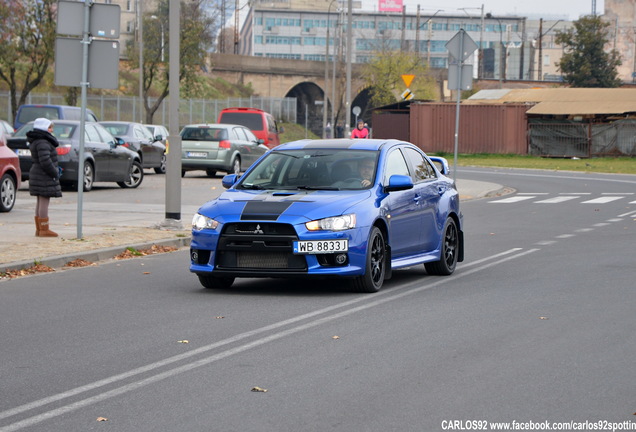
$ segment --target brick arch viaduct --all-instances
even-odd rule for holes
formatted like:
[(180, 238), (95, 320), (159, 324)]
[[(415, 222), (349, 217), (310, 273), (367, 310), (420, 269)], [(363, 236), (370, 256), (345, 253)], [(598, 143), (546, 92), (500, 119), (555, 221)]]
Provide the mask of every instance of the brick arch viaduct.
[[(307, 118), (311, 130), (319, 134), (322, 129), (322, 104), (314, 103), (323, 100), (323, 94), (325, 86), (325, 63), (317, 61), (306, 61), (245, 56), (230, 54), (211, 54), (210, 59), (210, 70), (213, 75), (234, 84), (250, 85), (254, 89), (255, 95), (263, 97), (296, 97), (298, 101), (297, 112), (297, 122), (303, 124)], [(361, 65), (353, 64), (352, 69), (352, 76), (351, 93), (352, 102), (357, 102), (356, 97), (364, 95), (365, 84), (361, 78)], [(332, 108), (331, 93), (331, 79), (329, 79), (327, 97)], [(340, 87), (336, 89), (336, 99), (345, 92), (343, 83)], [(343, 111), (340, 116), (340, 120), (344, 123), (345, 115)], [(332, 64), (329, 63), (329, 78), (332, 74)], [(336, 111), (340, 103), (336, 102)], [(344, 71), (339, 76), (344, 77)]]

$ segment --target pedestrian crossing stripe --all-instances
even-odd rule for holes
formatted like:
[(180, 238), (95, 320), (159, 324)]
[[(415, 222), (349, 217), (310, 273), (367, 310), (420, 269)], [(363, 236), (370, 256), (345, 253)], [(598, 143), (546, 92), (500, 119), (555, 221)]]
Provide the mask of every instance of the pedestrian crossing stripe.
[[(506, 204), (539, 199), (539, 200), (532, 202), (535, 204), (553, 204), (565, 202), (577, 199), (586, 199), (580, 202), (582, 204), (603, 204), (608, 203), (626, 198), (630, 198), (631, 193), (623, 193), (622, 195), (605, 193), (600, 197), (589, 199), (589, 196), (581, 196), (584, 194), (561, 194), (555, 197), (545, 198), (545, 193), (538, 193), (531, 195), (521, 194), (501, 199), (490, 201), (488, 203)], [(636, 201), (630, 201), (629, 204), (636, 204)]]

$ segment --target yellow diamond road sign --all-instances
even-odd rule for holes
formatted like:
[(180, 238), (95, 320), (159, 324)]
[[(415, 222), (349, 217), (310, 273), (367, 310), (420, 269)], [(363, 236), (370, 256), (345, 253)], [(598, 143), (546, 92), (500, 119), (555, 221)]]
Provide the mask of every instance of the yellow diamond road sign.
[(408, 88), (413, 80), (415, 76), (416, 75), (408, 74), (403, 74), (405, 75), (401, 75), (401, 76), (406, 87)]
[(405, 100), (409, 100), (413, 98), (414, 96), (410, 89), (406, 89), (401, 95), (401, 97)]

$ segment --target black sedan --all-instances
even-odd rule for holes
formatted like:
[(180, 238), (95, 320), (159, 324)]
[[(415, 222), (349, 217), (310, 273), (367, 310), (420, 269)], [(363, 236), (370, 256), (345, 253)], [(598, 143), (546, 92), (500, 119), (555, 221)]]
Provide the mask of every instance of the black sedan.
[[(114, 138), (101, 124), (86, 121), (85, 126), (83, 177), (83, 190), (88, 191), (92, 190), (94, 182), (116, 182), (121, 188), (136, 188), (143, 182), (143, 171), (139, 154), (123, 146), (121, 140)], [(55, 120), (53, 134), (58, 139), (59, 145), (57, 149), (58, 162), (63, 171), (60, 181), (63, 186), (71, 188), (77, 188), (80, 150), (80, 122), (72, 120)], [(29, 122), (20, 128), (12, 137), (7, 140), (7, 145), (19, 155), (22, 174), (22, 180), (28, 180), (29, 173), (32, 163), (31, 155), (25, 134), (33, 129), (33, 122)]]
[(114, 136), (123, 140), (125, 146), (138, 153), (142, 161), (143, 168), (151, 168), (158, 174), (165, 173), (166, 167), (166, 156), (165, 152), (166, 148), (165, 144), (159, 140), (142, 124), (134, 122), (118, 121), (103, 121), (99, 123), (103, 126)]

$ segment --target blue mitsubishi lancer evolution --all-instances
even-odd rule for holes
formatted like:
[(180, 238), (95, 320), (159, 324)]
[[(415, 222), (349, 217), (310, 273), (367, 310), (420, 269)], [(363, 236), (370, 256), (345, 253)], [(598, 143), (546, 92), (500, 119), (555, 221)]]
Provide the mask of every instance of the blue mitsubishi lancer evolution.
[(423, 264), (428, 274), (449, 276), (463, 259), (464, 246), (459, 197), (454, 181), (447, 177), (449, 169), (446, 159), (428, 156), (415, 145), (397, 140), (363, 139), (296, 140), (276, 147), (263, 156), (242, 176), (231, 174), (223, 178), (224, 191), (218, 198), (204, 204), (193, 218), (190, 257), (190, 271), (196, 274), (204, 288), (229, 288), (237, 277), (317, 277), (347, 280), (355, 292), (377, 292), (394, 269)]

